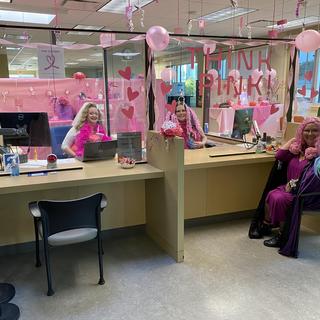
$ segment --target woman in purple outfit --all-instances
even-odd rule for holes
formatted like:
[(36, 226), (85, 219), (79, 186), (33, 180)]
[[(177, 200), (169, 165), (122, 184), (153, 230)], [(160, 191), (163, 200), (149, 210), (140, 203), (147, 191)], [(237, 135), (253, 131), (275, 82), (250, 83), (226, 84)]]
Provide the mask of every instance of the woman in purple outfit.
[(287, 212), (291, 207), (295, 196), (292, 191), (295, 188), (299, 178), (304, 169), (314, 158), (318, 156), (318, 152), (315, 146), (318, 141), (318, 138), (320, 134), (320, 122), (318, 118), (307, 118), (298, 128), (295, 138), (290, 140), (280, 148), (276, 154), (276, 159), (281, 161), (287, 163), (287, 182), (285, 185), (281, 185), (275, 189), (270, 191), (267, 196), (265, 202), (265, 217), (263, 222), (265, 231), (266, 229), (274, 227), (279, 227), (279, 233), (271, 239), (264, 241), (264, 245), (270, 247), (280, 247), (281, 234), (283, 230), (284, 223), (286, 219)]

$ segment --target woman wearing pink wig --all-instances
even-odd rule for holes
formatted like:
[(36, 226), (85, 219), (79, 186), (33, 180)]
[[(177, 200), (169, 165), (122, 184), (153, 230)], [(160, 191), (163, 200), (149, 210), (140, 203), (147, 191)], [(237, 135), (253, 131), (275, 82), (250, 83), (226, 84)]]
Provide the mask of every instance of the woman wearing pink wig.
[(320, 121), (316, 118), (307, 118), (298, 128), (295, 137), (283, 145), (276, 153), (276, 159), (286, 164), (287, 164), (287, 175), (286, 179), (287, 183), (279, 186), (268, 193), (265, 202), (265, 215), (263, 223), (262, 232), (266, 235), (270, 232), (272, 227), (280, 227), (277, 235), (270, 239), (264, 241), (264, 245), (270, 247), (280, 247), (281, 239), (281, 235), (288, 210), (291, 208), (295, 196), (293, 192), (305, 167), (319, 155), (319, 151), (316, 147), (320, 133)]
[(175, 113), (168, 112), (166, 116), (166, 120), (174, 122), (177, 126), (181, 127), (183, 132), (184, 144), (184, 149), (195, 149), (204, 148), (207, 141), (207, 139), (201, 127), (198, 119), (194, 111), (184, 103), (183, 97), (180, 97), (177, 104), (175, 109)]

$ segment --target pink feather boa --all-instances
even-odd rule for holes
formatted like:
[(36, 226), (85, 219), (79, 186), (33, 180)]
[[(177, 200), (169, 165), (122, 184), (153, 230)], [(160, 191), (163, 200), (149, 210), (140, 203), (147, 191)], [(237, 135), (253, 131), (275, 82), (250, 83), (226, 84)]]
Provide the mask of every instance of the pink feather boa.
[(97, 124), (93, 127), (91, 126), (87, 123), (85, 123), (80, 129), (76, 137), (74, 144), (72, 148), (75, 152), (78, 157), (79, 157), (83, 156), (85, 143), (90, 142), (92, 142), (107, 141), (112, 139), (110, 137), (106, 135), (106, 133), (104, 129), (101, 125)]
[[(202, 129), (199, 121), (196, 114), (195, 113), (191, 108), (186, 105), (185, 104), (186, 112), (187, 112), (186, 117), (186, 125), (188, 137), (190, 137), (196, 141), (201, 141), (202, 137), (201, 133)], [(174, 122), (181, 130), (182, 132), (182, 129), (175, 113), (168, 112), (166, 115), (166, 120)]]
[(320, 133), (320, 121), (316, 118), (306, 118), (302, 124), (298, 127), (296, 134), (295, 139), (291, 144), (289, 148), (289, 150), (292, 154), (297, 155), (301, 153), (304, 153), (305, 157), (307, 160), (311, 160), (319, 155), (320, 151), (320, 142), (319, 137), (317, 138), (315, 147), (308, 147), (304, 141), (303, 138), (303, 132), (305, 128), (308, 124), (316, 124), (318, 127)]

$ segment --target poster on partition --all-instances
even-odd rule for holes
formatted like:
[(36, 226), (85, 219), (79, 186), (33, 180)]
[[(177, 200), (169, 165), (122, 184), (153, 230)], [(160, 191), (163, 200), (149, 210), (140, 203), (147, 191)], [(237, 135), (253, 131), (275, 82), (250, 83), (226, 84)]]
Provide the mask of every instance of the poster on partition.
[(50, 79), (65, 78), (64, 57), (64, 49), (54, 46), (55, 47), (49, 46), (38, 46), (38, 77), (41, 78)]

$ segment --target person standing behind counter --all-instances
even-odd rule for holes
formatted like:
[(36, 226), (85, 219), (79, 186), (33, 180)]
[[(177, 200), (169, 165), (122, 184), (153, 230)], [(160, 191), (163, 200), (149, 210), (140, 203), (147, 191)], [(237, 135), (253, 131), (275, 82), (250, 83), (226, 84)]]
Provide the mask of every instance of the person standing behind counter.
[(179, 96), (178, 102), (175, 109), (175, 113), (168, 112), (166, 116), (166, 121), (171, 121), (175, 123), (180, 126), (183, 132), (184, 144), (184, 149), (195, 149), (204, 148), (207, 141), (207, 139), (201, 127), (198, 119), (194, 111), (184, 103), (184, 98)]
[(108, 136), (107, 136), (104, 127), (100, 124), (101, 118), (101, 114), (96, 105), (87, 101), (81, 108), (77, 114), (72, 124), (72, 128), (70, 129), (62, 143), (61, 147), (64, 152), (69, 155), (73, 157), (83, 157), (84, 147), (85, 143), (92, 142), (107, 141), (112, 139)]

